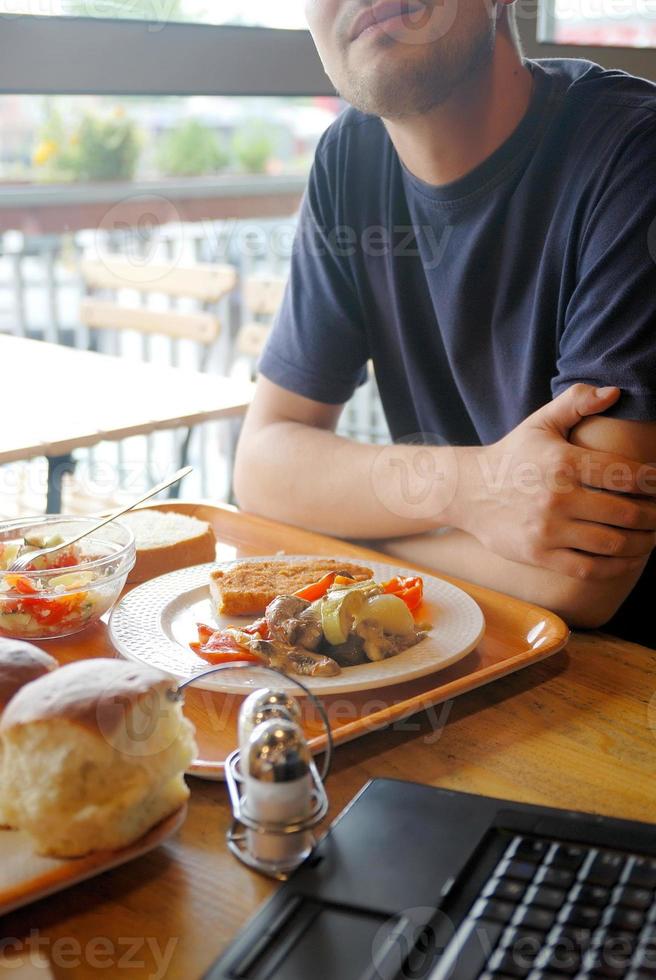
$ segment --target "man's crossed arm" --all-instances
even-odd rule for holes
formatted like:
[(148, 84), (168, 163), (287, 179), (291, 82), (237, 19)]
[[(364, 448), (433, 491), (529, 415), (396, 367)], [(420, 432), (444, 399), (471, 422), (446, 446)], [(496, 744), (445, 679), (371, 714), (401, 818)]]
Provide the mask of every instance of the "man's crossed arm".
[(439, 569), (553, 608), (575, 626), (600, 626), (613, 615), (637, 582), (656, 541), (656, 423), (626, 422), (599, 415), (617, 401), (619, 390), (576, 385), (531, 416), (499, 442), (483, 447), (376, 446), (359, 444), (334, 435), (341, 408), (300, 397), (261, 377), (240, 438), (235, 475), (235, 491), (240, 504), (246, 510), (340, 537), (377, 539), (421, 534), (442, 527), (451, 530), (430, 540), (431, 563)]

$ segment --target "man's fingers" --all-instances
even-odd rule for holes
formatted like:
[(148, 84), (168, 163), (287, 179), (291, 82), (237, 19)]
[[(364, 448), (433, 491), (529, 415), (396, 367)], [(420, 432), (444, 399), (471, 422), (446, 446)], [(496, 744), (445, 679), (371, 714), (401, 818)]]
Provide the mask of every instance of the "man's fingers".
[(551, 428), (566, 437), (572, 429), (585, 417), (605, 411), (616, 402), (620, 394), (620, 389), (613, 387), (598, 388), (585, 384), (575, 384), (553, 400), (545, 405), (530, 417), (532, 423), (542, 427)]
[(600, 581), (618, 578), (628, 574), (637, 572), (646, 564), (646, 558), (633, 558), (629, 559), (605, 557), (598, 557), (568, 549), (556, 549), (547, 553), (539, 565), (576, 579), (581, 580)]
[(572, 494), (571, 502), (572, 506), (567, 508), (567, 513), (572, 518), (620, 528), (643, 531), (656, 531), (656, 502), (647, 497), (632, 497), (625, 494), (615, 494), (582, 487)]
[(637, 531), (612, 527), (587, 521), (569, 521), (563, 527), (559, 542), (563, 547), (589, 553), (596, 556), (626, 558), (647, 557), (656, 545), (656, 535), (650, 531)]
[(583, 485), (616, 493), (627, 494), (638, 494), (648, 496), (656, 496), (656, 467), (609, 453), (599, 452), (576, 448), (575, 452), (577, 475)]

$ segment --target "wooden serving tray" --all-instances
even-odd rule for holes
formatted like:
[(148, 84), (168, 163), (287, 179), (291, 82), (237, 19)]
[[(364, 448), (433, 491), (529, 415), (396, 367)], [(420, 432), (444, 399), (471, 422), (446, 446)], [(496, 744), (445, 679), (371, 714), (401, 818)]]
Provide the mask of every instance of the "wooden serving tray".
[(153, 828), (137, 842), (121, 850), (97, 852), (78, 859), (61, 859), (36, 855), (28, 834), (19, 831), (0, 830), (0, 916), (22, 906), (52, 894), (139, 857), (158, 846), (177, 831), (184, 821), (188, 809), (186, 804)]
[[(546, 658), (563, 648), (569, 638), (569, 629), (558, 616), (542, 608), (487, 589), (446, 576), (441, 576), (469, 593), (481, 608), (486, 619), (486, 632), (478, 648), (453, 666), (419, 680), (391, 687), (324, 698), (323, 703), (330, 720), (335, 746), (402, 721), (419, 712), (446, 705), (430, 717), (437, 735), (448, 719), (447, 701)], [(231, 508), (200, 504), (170, 502), (156, 505), (158, 509), (172, 510), (198, 517), (214, 526), (218, 541), (218, 559), (225, 560), (256, 554), (269, 555), (283, 549), (288, 553), (330, 554), (335, 552), (336, 542), (329, 538), (282, 526), (264, 519), (241, 514)], [(224, 759), (237, 745), (237, 717), (243, 697), (200, 690), (187, 688), (185, 712), (196, 726), (199, 757), (189, 773), (205, 778), (224, 779)], [(306, 732), (313, 750), (318, 753), (325, 748), (326, 738), (319, 718), (311, 703), (301, 698)], [(357, 558), (395, 562), (394, 558), (340, 541), (338, 545), (340, 555), (352, 555)], [(399, 568), (412, 567), (433, 575), (437, 572), (399, 561)], [(248, 522), (249, 540), (244, 540), (244, 526)], [(253, 547), (253, 540), (259, 541), (259, 550)]]

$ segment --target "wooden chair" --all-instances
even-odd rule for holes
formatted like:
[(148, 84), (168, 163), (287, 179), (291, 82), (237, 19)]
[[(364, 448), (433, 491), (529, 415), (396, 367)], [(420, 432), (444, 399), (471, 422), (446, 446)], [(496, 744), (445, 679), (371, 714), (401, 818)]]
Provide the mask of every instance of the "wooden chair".
[[(216, 305), (234, 289), (238, 277), (233, 266), (202, 263), (190, 265), (151, 263), (136, 264), (123, 255), (108, 253), (99, 258), (83, 258), (79, 267), (88, 294), (81, 301), (79, 313), (81, 324), (90, 330), (113, 332), (115, 336), (128, 330), (142, 336), (145, 350), (153, 336), (169, 338), (171, 345), (170, 361), (176, 365), (177, 342), (190, 341), (198, 346), (197, 370), (206, 371), (216, 342), (222, 331), (222, 323), (215, 311)], [(186, 465), (193, 430), (189, 427), (180, 446), (179, 466)], [(142, 305), (127, 305), (117, 298), (119, 291), (135, 292)], [(158, 309), (146, 305), (155, 294), (168, 299), (168, 308)], [(185, 300), (195, 301), (196, 309), (183, 311), (173, 306)], [(176, 495), (177, 488), (172, 488), (171, 497)]]
[[(136, 266), (123, 256), (109, 254), (101, 260), (82, 260), (81, 273), (88, 290), (134, 290), (143, 297), (154, 294), (161, 294), (172, 299), (193, 299), (204, 305), (216, 304), (233, 290), (236, 283), (236, 269), (226, 265), (198, 264), (185, 267), (147, 264)], [(179, 312), (175, 310), (155, 310), (142, 306), (126, 306), (115, 299), (104, 300), (92, 295), (83, 298), (80, 308), (80, 321), (90, 329), (133, 330), (143, 334), (158, 334), (172, 338), (193, 340), (202, 345), (206, 355), (210, 346), (218, 338), (221, 328), (220, 320), (216, 315), (205, 310), (198, 312)]]
[(249, 362), (251, 377), (255, 375), (255, 366), (269, 334), (273, 319), (281, 304), (287, 280), (281, 277), (253, 277), (245, 280), (242, 285), (242, 298), (245, 323), (241, 326), (236, 339), (236, 352), (246, 358)]

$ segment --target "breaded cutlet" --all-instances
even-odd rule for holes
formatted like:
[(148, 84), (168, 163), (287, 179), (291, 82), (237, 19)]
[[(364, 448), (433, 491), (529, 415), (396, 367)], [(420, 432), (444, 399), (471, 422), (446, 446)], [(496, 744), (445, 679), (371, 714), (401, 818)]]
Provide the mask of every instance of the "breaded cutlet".
[(296, 560), (274, 559), (260, 561), (244, 560), (225, 570), (218, 569), (210, 572), (210, 592), (216, 612), (224, 616), (261, 616), (270, 602), (279, 595), (288, 595), (318, 580), (328, 573), (333, 571), (363, 581), (373, 577), (373, 571), (365, 566), (346, 561), (317, 558)]

